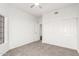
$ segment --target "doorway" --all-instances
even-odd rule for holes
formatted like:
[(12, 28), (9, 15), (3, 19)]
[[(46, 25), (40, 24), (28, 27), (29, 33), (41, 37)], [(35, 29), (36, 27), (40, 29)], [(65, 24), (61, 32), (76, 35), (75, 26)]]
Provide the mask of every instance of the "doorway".
[(40, 24), (40, 40), (42, 40), (42, 24)]

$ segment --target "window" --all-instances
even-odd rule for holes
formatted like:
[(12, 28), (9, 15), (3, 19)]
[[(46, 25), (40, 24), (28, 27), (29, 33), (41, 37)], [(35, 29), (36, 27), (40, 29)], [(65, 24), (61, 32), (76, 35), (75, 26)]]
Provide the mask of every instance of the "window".
[(0, 44), (3, 44), (4, 42), (4, 16), (0, 15)]

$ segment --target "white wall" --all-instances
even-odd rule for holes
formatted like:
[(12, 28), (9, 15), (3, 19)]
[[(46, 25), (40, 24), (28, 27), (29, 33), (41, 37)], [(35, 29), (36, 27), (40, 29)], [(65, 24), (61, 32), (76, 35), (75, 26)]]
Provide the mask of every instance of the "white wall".
[(77, 49), (79, 53), (79, 17), (76, 18), (77, 22), (76, 20), (77, 28), (77, 45), (78, 49)]
[(9, 43), (11, 49), (25, 44), (35, 41), (39, 40), (38, 34), (38, 30), (37, 26), (38, 28), (37, 23), (37, 18), (33, 16), (28, 14), (25, 12), (23, 12), (23, 11), (11, 6), (10, 8), (9, 6), (9, 20), (10, 18), (9, 23), (9, 41), (10, 45)]
[(40, 18), (36, 17), (35, 29), (35, 39), (41, 40), (40, 39), (40, 28), (39, 23), (39, 19)]
[(42, 24), (42, 17), (41, 15), (38, 19), (38, 23), (41, 24)]
[[(62, 9), (56, 10), (55, 10), (47, 14), (43, 15), (43, 23), (42, 21), (43, 27), (43, 43), (46, 43), (59, 46), (64, 47), (70, 48), (73, 49), (77, 49), (77, 34), (76, 21), (77, 21), (76, 18), (79, 14), (78, 12), (79, 8), (79, 7), (73, 6), (65, 8)], [(54, 14), (55, 11), (59, 12), (59, 14)]]
[[(5, 36), (6, 42), (5, 43), (0, 45), (0, 55), (1, 55), (10, 49), (18, 47), (23, 45), (26, 44), (39, 40), (39, 31), (37, 18), (29, 14), (28, 13), (18, 9), (18, 8), (11, 6), (13, 5), (7, 4), (0, 4), (0, 14), (6, 17), (7, 20), (4, 21), (7, 21), (6, 24), (5, 23), (7, 29), (5, 29), (5, 33), (6, 31)], [(9, 39), (8, 37), (9, 34)]]

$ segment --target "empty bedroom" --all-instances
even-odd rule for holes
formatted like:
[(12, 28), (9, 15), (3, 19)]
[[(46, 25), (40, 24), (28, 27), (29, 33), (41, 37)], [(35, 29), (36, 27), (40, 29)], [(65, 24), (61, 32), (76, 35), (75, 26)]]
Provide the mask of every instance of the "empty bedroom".
[(0, 56), (79, 56), (79, 3), (41, 3), (38, 2), (34, 3), (0, 3)]

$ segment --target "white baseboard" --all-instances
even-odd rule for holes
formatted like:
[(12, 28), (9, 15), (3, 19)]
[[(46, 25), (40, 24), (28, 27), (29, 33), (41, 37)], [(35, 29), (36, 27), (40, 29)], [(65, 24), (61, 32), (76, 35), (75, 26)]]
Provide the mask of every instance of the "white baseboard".
[(75, 48), (72, 48), (63, 46), (56, 44), (49, 43), (48, 41), (42, 41), (42, 43), (44, 43), (57, 46), (69, 49), (77, 51), (79, 54), (79, 49)]
[(79, 53), (79, 49), (77, 49), (78, 54)]

